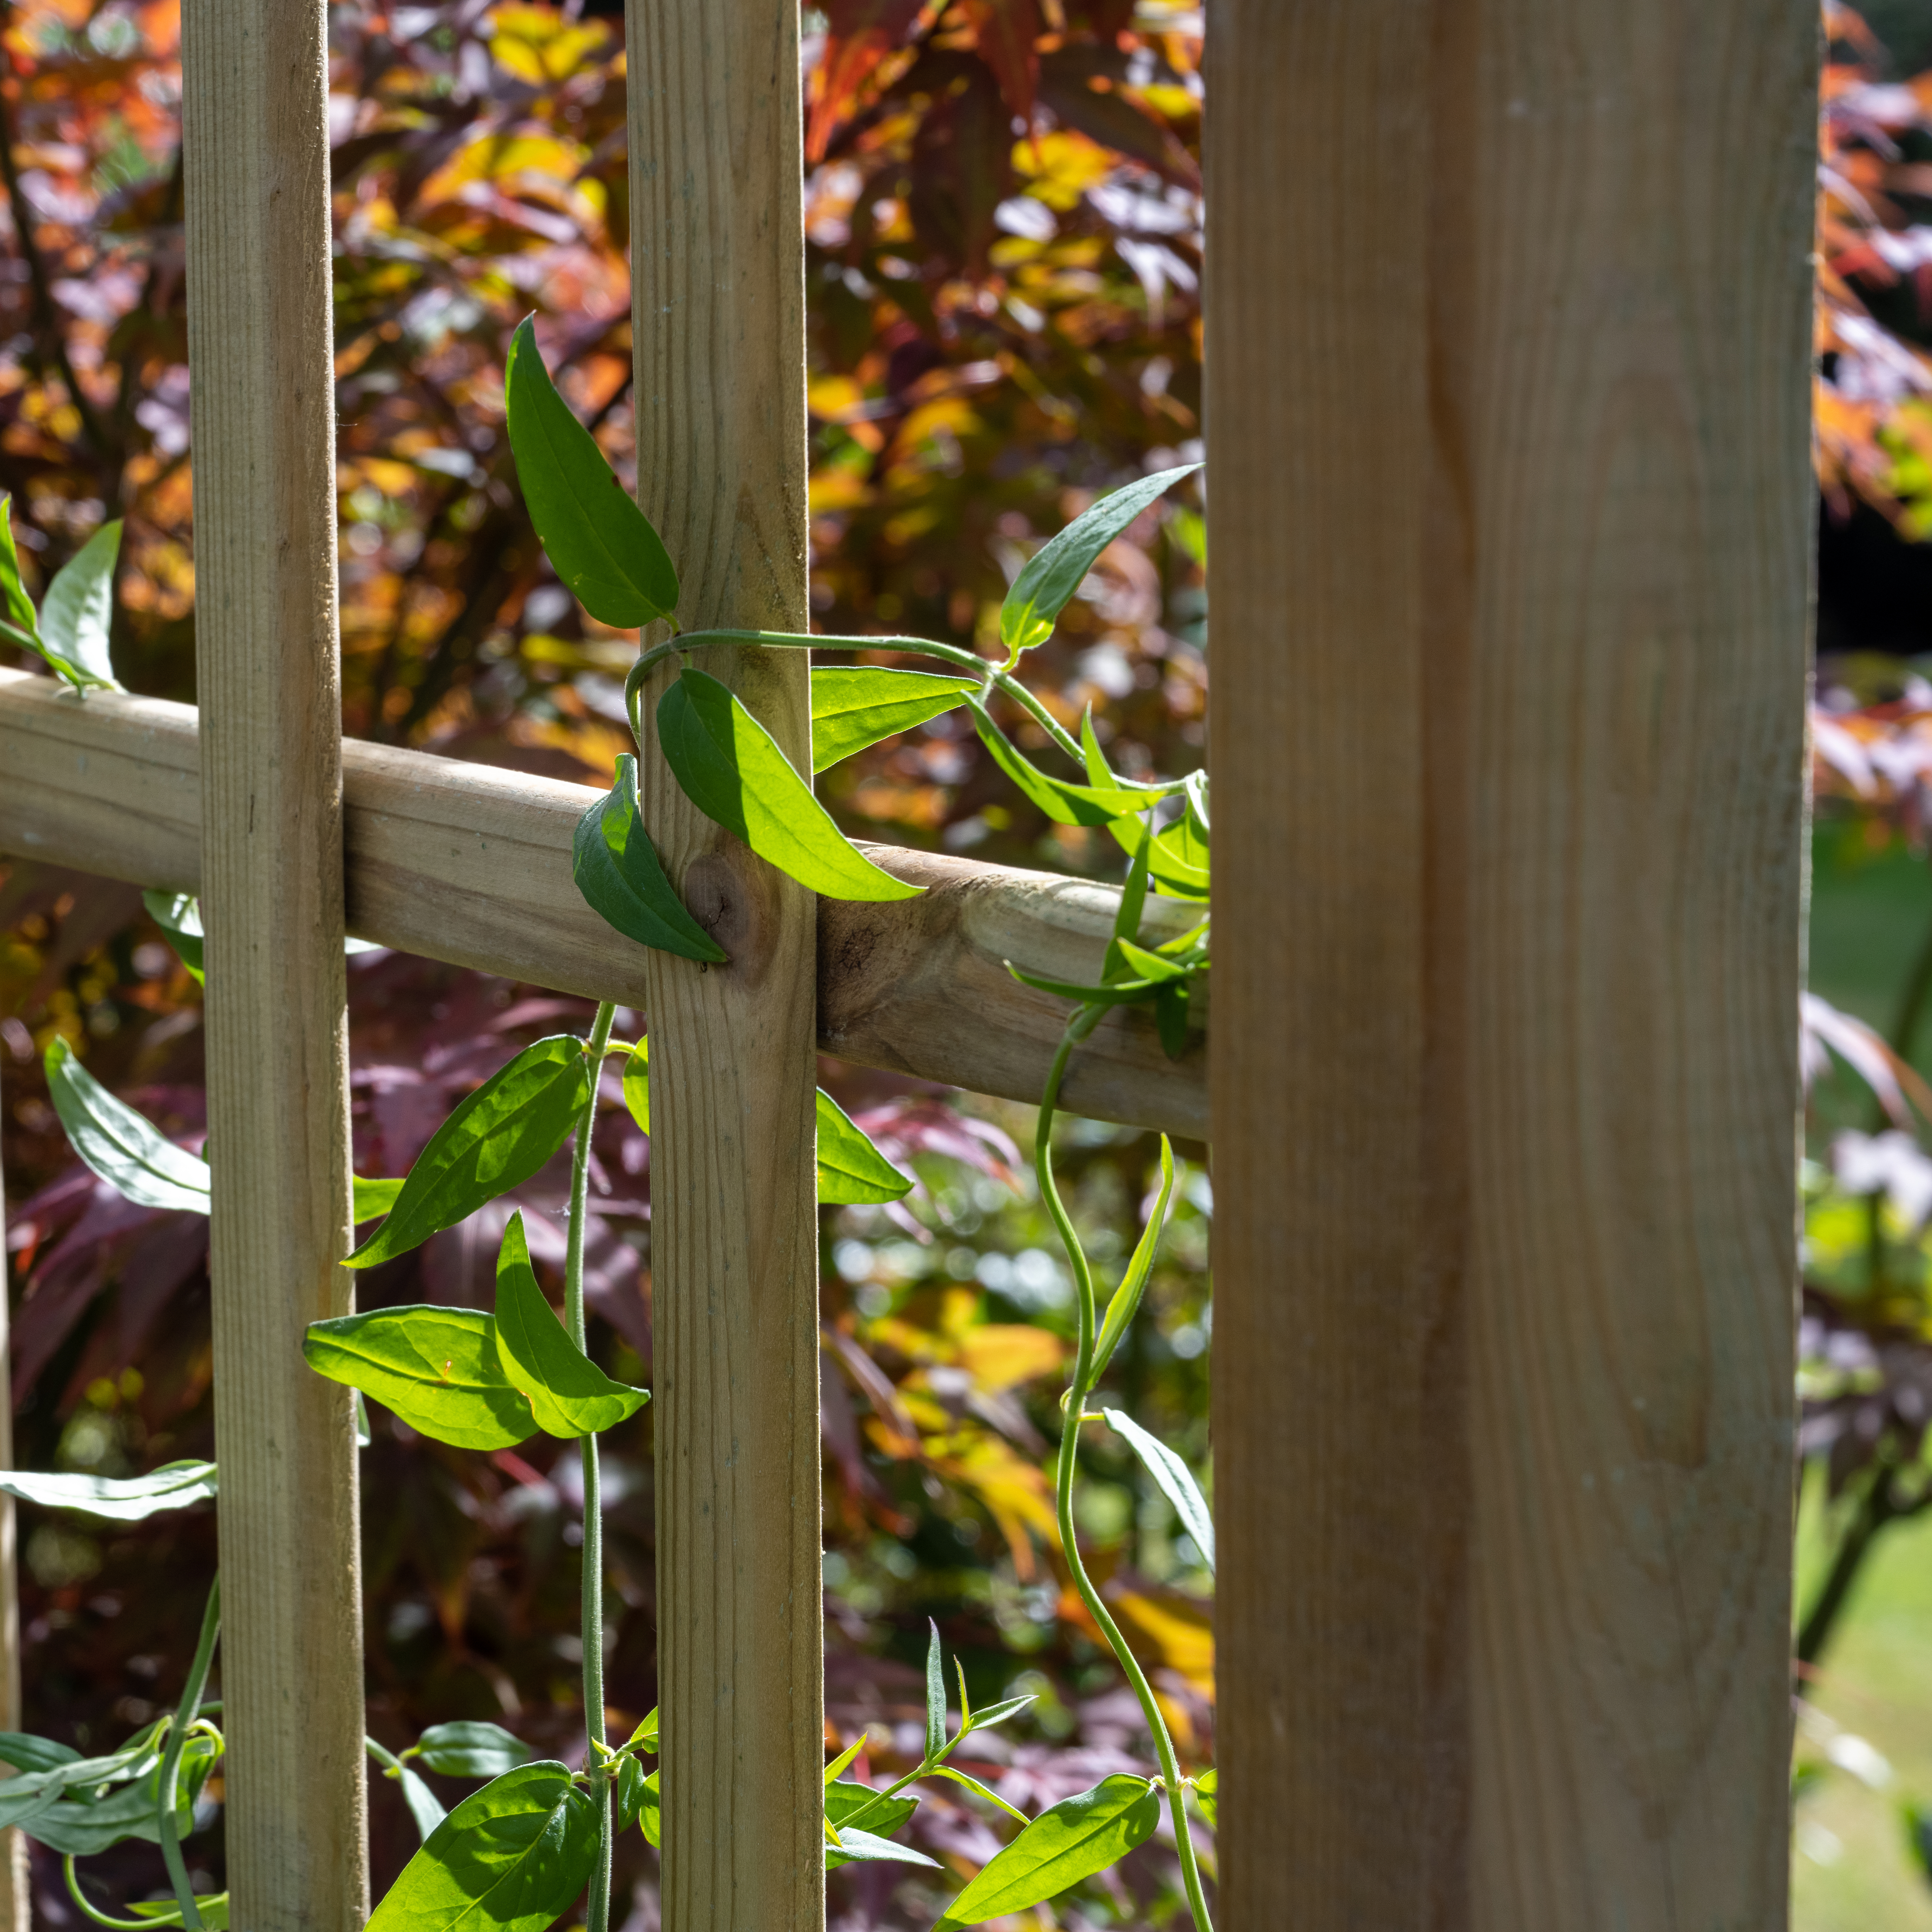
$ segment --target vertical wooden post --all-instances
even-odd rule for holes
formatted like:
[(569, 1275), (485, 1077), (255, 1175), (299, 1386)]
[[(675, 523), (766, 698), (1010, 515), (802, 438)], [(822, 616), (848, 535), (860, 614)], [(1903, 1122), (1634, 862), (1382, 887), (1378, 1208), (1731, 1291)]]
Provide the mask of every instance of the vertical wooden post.
[(1796, 1100), (1809, 549), (1808, 307), (1816, 24), (1810, 0), (1464, 0), (1218, 1), (1210, 13), (1208, 348), (1216, 947), (1211, 1078), (1216, 1163), (1216, 1450), (1224, 1919), (1316, 1932), (1546, 1932), (1782, 1925), (1786, 1910)]
[(217, 1449), (220, 1464), (228, 1853), (235, 1923), (254, 1932), (351, 1932), (367, 1914), (356, 1465), (351, 1394), (308, 1371), (299, 1348), (307, 1322), (348, 1310), (349, 1184), (325, 8), (321, 0), (197, 0), (184, 11), (184, 119), (202, 790), (202, 896), (208, 932), (206, 1011)]
[[(672, 1932), (805, 1932), (822, 1924), (822, 1652), (814, 1143), (814, 908), (812, 896), (698, 815), (654, 754), (640, 760), (645, 823), (688, 903), (730, 956), (722, 969), (652, 953), (646, 967), (651, 1034), (659, 1653), (663, 1748), (663, 1912)], [(628, 8), (629, 144), (640, 496), (681, 570), (682, 622), (803, 631), (808, 618), (798, 10), (794, 0), (650, 0)], [(808, 673), (802, 656), (710, 652), (704, 667), (735, 688), (802, 772), (810, 769)], [(647, 734), (664, 679), (644, 694)]]
[[(0, 1729), (16, 1731), (22, 1728), (22, 1691), (17, 1572), (16, 1505), (11, 1496), (0, 1496)], [(31, 1896), (26, 1840), (17, 1827), (0, 1831), (0, 1932), (30, 1932)], [(0, 1172), (0, 1468), (13, 1467), (10, 1351), (10, 1303), (6, 1258), (4, 1172)]]

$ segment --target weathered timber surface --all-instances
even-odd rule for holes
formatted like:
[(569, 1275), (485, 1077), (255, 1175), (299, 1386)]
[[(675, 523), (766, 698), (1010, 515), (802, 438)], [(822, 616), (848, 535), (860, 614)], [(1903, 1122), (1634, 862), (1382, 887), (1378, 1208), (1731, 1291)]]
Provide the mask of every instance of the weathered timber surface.
[[(646, 731), (638, 770), (643, 812), (671, 880), (730, 959), (710, 969), (655, 951), (644, 962), (652, 1044), (652, 1239), (664, 1924), (670, 1932), (815, 1932), (823, 1924), (821, 1506), (814, 1137), (815, 898), (704, 818), (680, 791)], [(799, 11), (793, 0), (632, 0), (626, 10), (634, 380), (640, 498), (680, 568), (682, 623), (802, 631), (808, 622)], [(702, 667), (728, 684), (800, 770), (809, 766), (809, 674), (805, 654), (712, 649)], [(660, 675), (643, 693), (648, 721), (668, 680)]]
[[(821, 1050), (860, 1063), (1023, 1101), (1037, 1100), (1067, 1004), (1014, 982), (1003, 962), (1076, 982), (1096, 979), (1118, 900), (1118, 888), (946, 856), (866, 845), (877, 863), (928, 890), (921, 898), (872, 906), (821, 899), (818, 910), (817, 1041)], [(374, 942), (563, 991), (646, 1007), (643, 953), (584, 905), (569, 877), (571, 832), (596, 794), (586, 788), (352, 740), (344, 742), (348, 930)], [(100, 694), (78, 700), (47, 677), (0, 670), (0, 848), (151, 886), (199, 887), (199, 778), (194, 710), (176, 704)], [(1072, 1110), (1198, 1139), (1208, 1136), (1204, 1035), (1198, 1033), (1179, 1061), (1166, 1058), (1146, 1012), (1134, 1009), (1106, 1022), (1075, 1058), (1066, 1089)], [(1155, 899), (1142, 926), (1149, 938), (1173, 937), (1194, 922), (1196, 908)]]
[(221, 1662), (227, 1744), (226, 1835), (234, 1924), (254, 1932), (355, 1932), (368, 1914), (356, 1452), (350, 1391), (308, 1370), (299, 1346), (307, 1323), (349, 1310), (350, 1174), (338, 640), (326, 7), (318, 0), (197, 0), (184, 14), (184, 142), (201, 735), (201, 894), (206, 927), (208, 1116), (214, 1168), (210, 1238), (224, 1621)]
[(1310, 1932), (1700, 1932), (1786, 1923), (1798, 993), (1808, 568), (1808, 341), (1816, 21), (1808, 0), (1476, 0), (1454, 8), (1218, 0), (1209, 10), (1208, 424), (1214, 482), (1210, 738), (1216, 824), (1214, 1409), (1222, 1921)]

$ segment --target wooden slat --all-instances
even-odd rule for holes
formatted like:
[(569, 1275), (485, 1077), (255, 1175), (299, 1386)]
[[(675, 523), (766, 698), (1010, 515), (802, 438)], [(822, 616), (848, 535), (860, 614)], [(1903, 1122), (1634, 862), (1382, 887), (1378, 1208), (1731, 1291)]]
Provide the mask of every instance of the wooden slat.
[[(17, 1574), (16, 1504), (11, 1496), (0, 1496), (0, 1729), (17, 1732), (23, 1728)], [(0, 1932), (30, 1932), (32, 1904), (26, 1840), (17, 1827), (0, 1830)], [(4, 1174), (0, 1172), (0, 1468), (13, 1467), (13, 1425), (10, 1336), (10, 1305), (7, 1276)]]
[[(1118, 900), (1118, 888), (950, 856), (868, 845), (868, 854), (890, 871), (928, 887), (924, 898), (874, 906), (824, 900), (818, 907), (818, 1033), (820, 1048), (854, 1061), (1022, 1101), (1036, 1101), (1066, 1006), (1012, 982), (1003, 962), (1076, 982), (1096, 979)], [(571, 832), (596, 794), (585, 788), (351, 740), (344, 745), (349, 928), (358, 936), (401, 950), (594, 998), (645, 1005), (643, 954), (586, 907), (570, 880)], [(47, 678), (0, 670), (0, 848), (149, 886), (196, 890), (199, 882), (199, 762), (192, 707), (101, 694), (79, 701)], [(1208, 1134), (1204, 1036), (1198, 1034), (1179, 1061), (1166, 1058), (1147, 1012), (1136, 1009), (1112, 1017), (1082, 1049), (1065, 1087), (1072, 1110), (1198, 1139)], [(1193, 922), (1191, 908), (1152, 901), (1144, 931), (1172, 938)]]
[[(652, 952), (644, 964), (652, 1051), (656, 1515), (663, 1798), (662, 1912), (668, 1932), (813, 1932), (823, 1924), (822, 1649), (816, 1216), (813, 1196), (814, 899), (698, 814), (647, 742), (639, 773), (644, 814), (673, 879), (731, 958), (718, 969)], [(803, 284), (797, 7), (789, 0), (632, 0), (626, 11), (637, 442), (640, 497), (681, 571), (682, 622), (801, 631), (807, 626)], [(805, 656), (710, 651), (704, 667), (732, 686), (800, 768), (809, 769), (809, 698)], [(665, 682), (644, 692), (647, 718)]]
[(234, 1923), (253, 1932), (352, 1932), (367, 1914), (357, 1474), (350, 1392), (308, 1371), (299, 1346), (308, 1322), (348, 1310), (349, 1178), (325, 8), (320, 0), (198, 0), (184, 13), (184, 121), (200, 691), (202, 700), (202, 894), (207, 932), (207, 1090), (213, 1186), (211, 1252), (223, 1592), (227, 1856)]
[(1216, 914), (1215, 1377), (1222, 1920), (1310, 1932), (1575, 1932), (1782, 1926), (1786, 1913), (1797, 1004), (1809, 527), (1806, 355), (1816, 20), (1808, 0), (1481, 0), (1450, 9), (1218, 0), (1210, 10), (1208, 343)]

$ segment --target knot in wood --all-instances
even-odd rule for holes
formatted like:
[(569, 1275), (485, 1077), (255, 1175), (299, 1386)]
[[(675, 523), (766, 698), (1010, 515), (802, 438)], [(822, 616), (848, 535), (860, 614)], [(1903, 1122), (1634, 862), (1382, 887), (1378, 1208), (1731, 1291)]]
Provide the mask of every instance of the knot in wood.
[(728, 955), (728, 964), (711, 970), (728, 971), (748, 985), (761, 982), (779, 949), (785, 896), (802, 891), (735, 840), (694, 859), (684, 876), (685, 901), (694, 918), (714, 938)]

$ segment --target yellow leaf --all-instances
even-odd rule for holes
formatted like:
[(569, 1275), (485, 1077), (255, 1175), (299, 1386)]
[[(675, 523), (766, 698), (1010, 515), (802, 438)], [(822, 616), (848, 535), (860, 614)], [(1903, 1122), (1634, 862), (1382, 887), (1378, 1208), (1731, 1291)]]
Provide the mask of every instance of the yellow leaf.
[(960, 1340), (960, 1360), (982, 1389), (994, 1394), (1060, 1369), (1066, 1359), (1066, 1345), (1050, 1333), (1028, 1324), (988, 1324), (970, 1330)]

